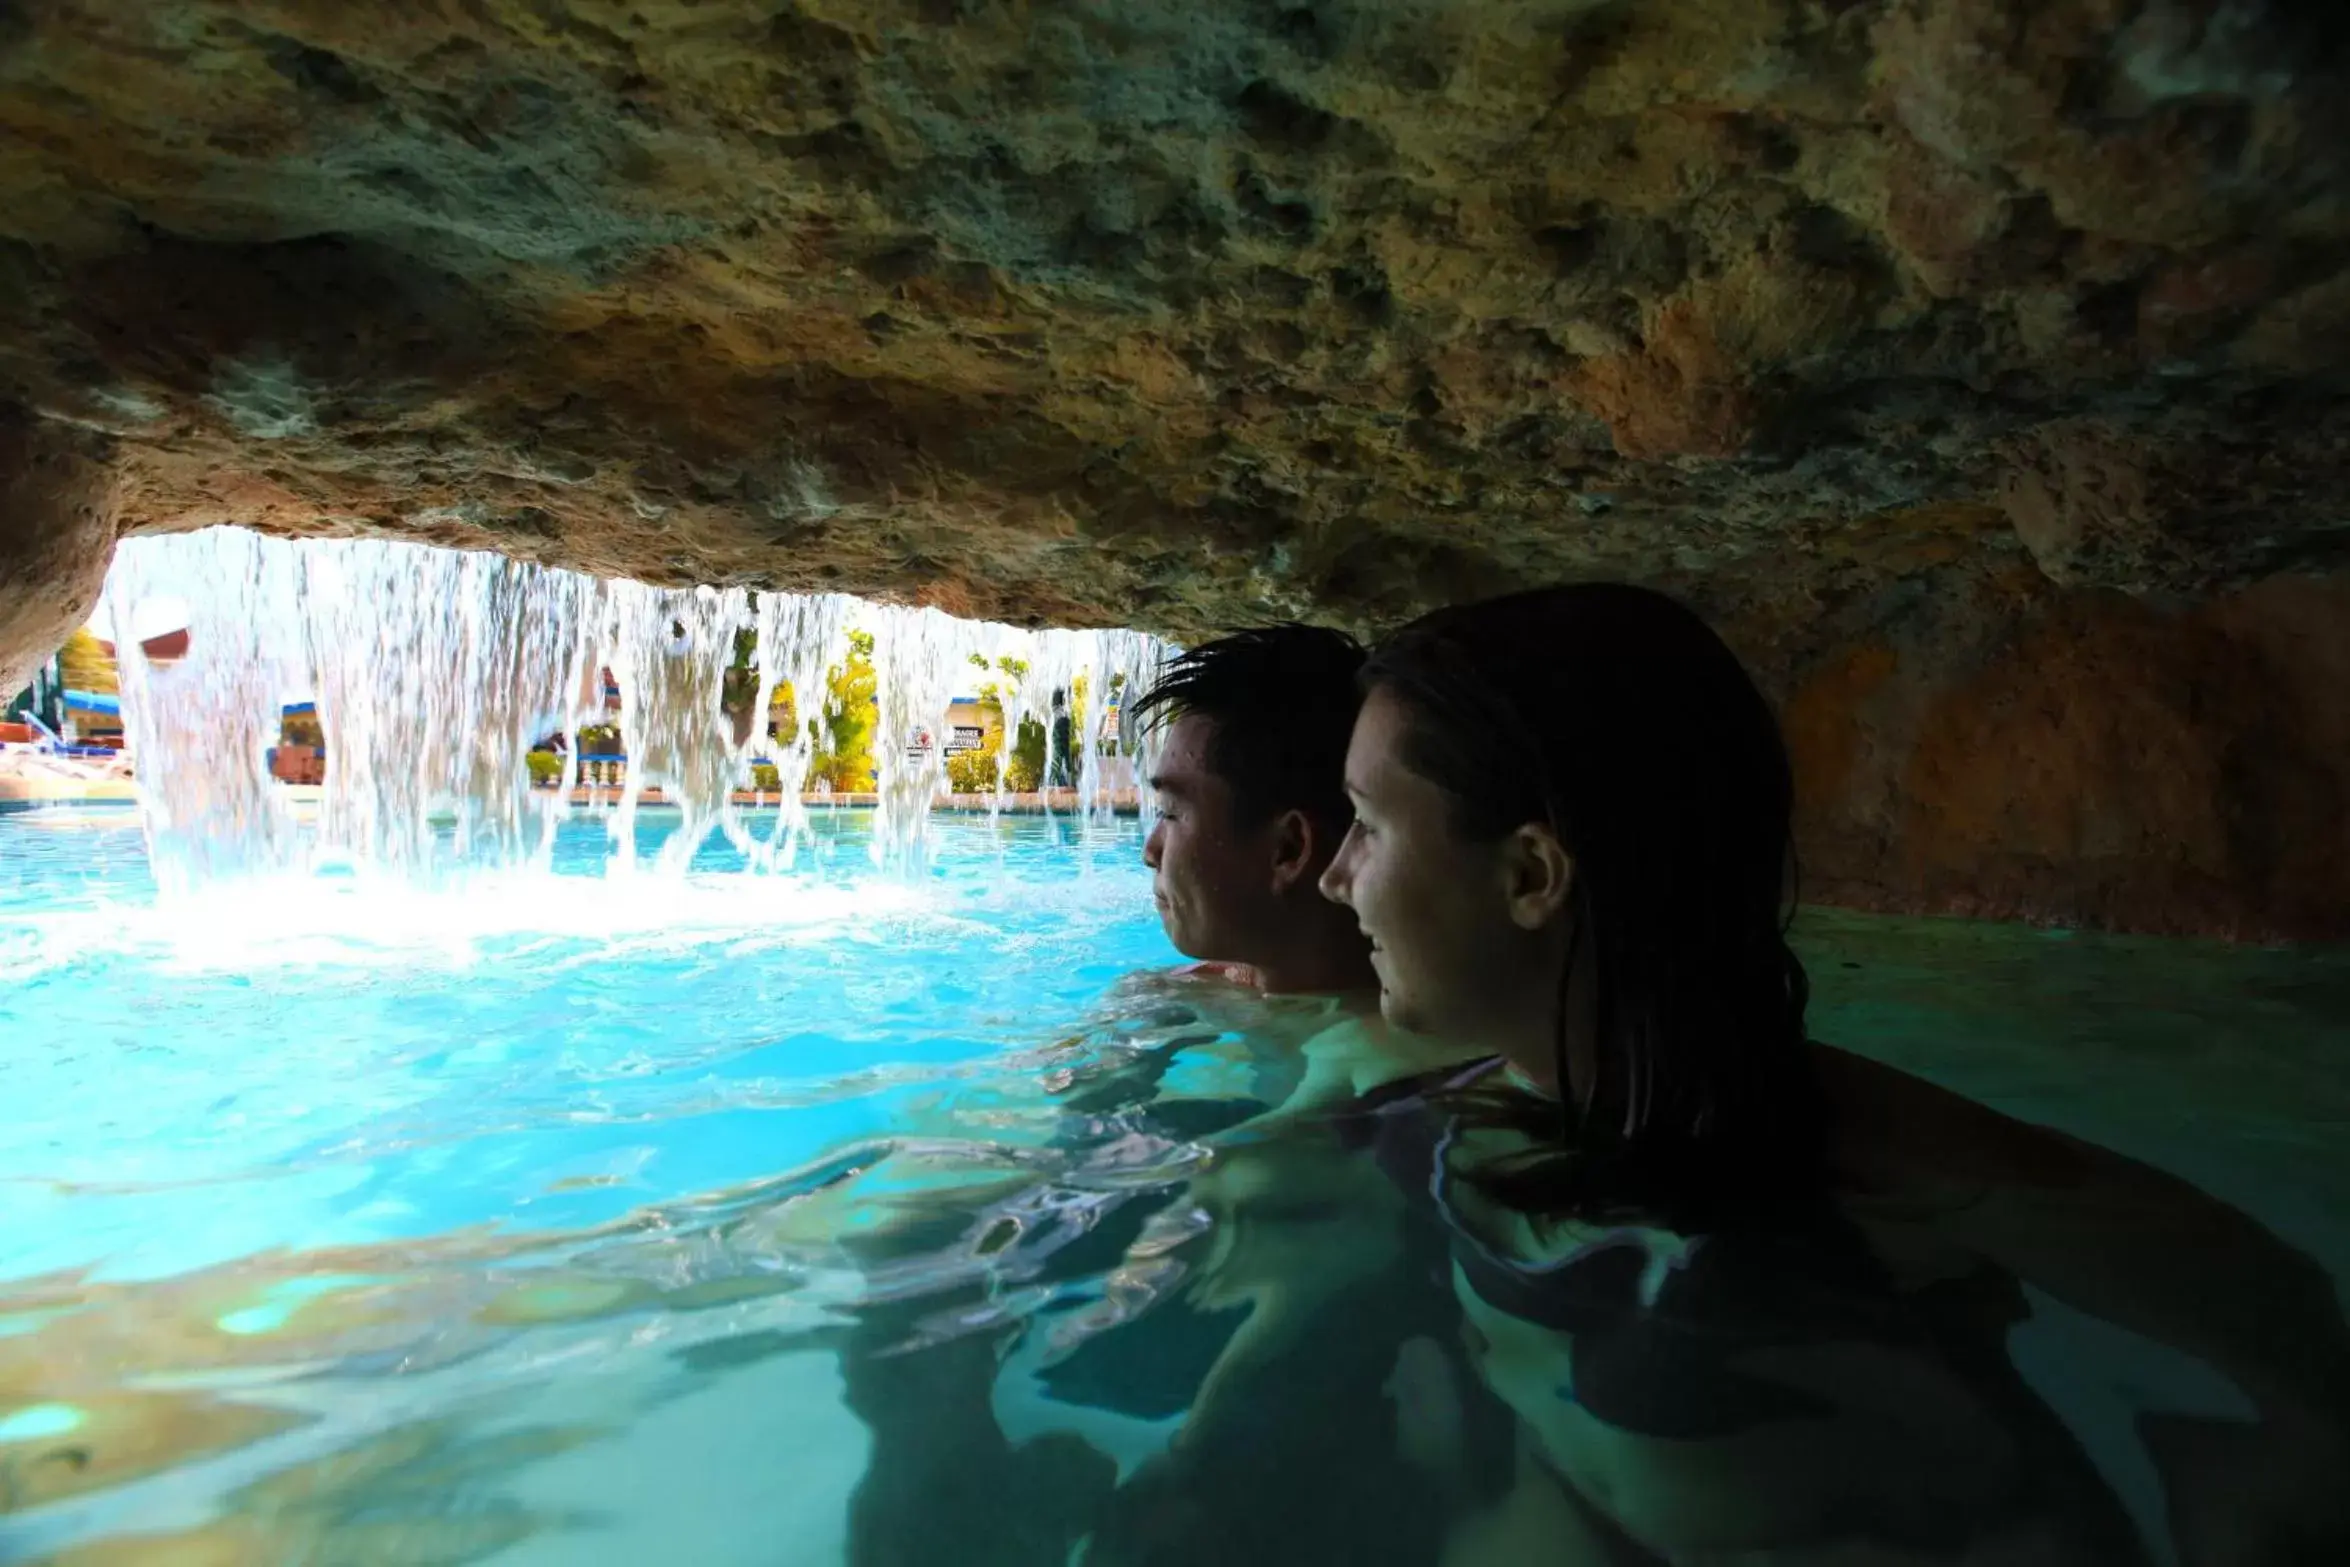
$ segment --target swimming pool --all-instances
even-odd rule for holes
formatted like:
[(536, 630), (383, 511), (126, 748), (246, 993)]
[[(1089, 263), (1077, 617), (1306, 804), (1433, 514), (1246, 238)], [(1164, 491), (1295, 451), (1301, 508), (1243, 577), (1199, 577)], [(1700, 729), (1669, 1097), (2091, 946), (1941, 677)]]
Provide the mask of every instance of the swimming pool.
[[(919, 882), (874, 871), (860, 814), (819, 814), (811, 851), (789, 875), (745, 875), (716, 841), (683, 879), (606, 876), (601, 822), (566, 823), (551, 868), (419, 889), (333, 876), (225, 887), (159, 906), (130, 819), (43, 812), (0, 817), (0, 1201), (0, 1557), (66, 1559), (582, 1562), (1065, 1561), (1107, 1497), (1176, 1441), (1209, 1362), (1272, 1288), (1249, 1274), (1250, 1212), (1199, 1194), (1218, 1134), (1284, 1095), (1323, 1009), (1170, 980), (1133, 822), (941, 818)], [(1815, 1032), (2183, 1175), (2350, 1278), (2350, 957), (1817, 913), (1800, 926), (1816, 986)], [(2150, 1562), (2179, 1559), (2131, 1423), (2145, 1411), (2234, 1410), (2228, 1389), (2178, 1356), (2041, 1301), (2008, 1341), (2017, 1367), (2085, 1446)], [(1316, 1388), (1335, 1415), (1354, 1394), (1411, 1405), (1406, 1356), (1377, 1388)]]

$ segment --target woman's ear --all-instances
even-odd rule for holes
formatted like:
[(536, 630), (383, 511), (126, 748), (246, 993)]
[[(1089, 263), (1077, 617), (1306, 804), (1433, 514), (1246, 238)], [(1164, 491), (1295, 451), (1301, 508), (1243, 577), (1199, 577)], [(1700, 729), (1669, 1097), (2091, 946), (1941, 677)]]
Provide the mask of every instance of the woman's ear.
[(1529, 823), (1513, 830), (1503, 847), (1509, 913), (1514, 924), (1527, 931), (1539, 930), (1561, 916), (1567, 906), (1574, 875), (1574, 864), (1553, 830), (1546, 825)]

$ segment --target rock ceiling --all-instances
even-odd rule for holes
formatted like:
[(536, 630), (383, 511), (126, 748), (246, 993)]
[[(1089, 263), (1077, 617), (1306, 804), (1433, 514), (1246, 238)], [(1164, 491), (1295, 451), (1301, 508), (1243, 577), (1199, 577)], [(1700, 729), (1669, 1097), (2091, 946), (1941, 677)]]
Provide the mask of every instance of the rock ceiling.
[(2190, 597), (2344, 555), (2350, 414), (2337, 368), (2350, 341), (2350, 9), (2329, 0), (1033, 0), (452, 0), (0, 1), (0, 395), (112, 477), (122, 529), (242, 520), (282, 531), (390, 531), (644, 577), (880, 591), (1001, 618), (1198, 628), (1285, 612), (1370, 623), (1436, 600), (1550, 576), (1617, 573), (1671, 584), (1729, 612), (1800, 630), (1957, 571), (2029, 569), (2051, 583)]

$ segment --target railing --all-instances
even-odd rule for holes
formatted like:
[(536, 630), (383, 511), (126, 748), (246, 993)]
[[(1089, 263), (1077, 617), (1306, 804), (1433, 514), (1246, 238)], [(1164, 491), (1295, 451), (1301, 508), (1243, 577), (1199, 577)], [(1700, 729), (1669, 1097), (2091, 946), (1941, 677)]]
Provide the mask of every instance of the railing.
[(581, 753), (577, 758), (579, 766), (574, 787), (592, 788), (617, 787), (624, 783), (627, 761), (626, 753)]

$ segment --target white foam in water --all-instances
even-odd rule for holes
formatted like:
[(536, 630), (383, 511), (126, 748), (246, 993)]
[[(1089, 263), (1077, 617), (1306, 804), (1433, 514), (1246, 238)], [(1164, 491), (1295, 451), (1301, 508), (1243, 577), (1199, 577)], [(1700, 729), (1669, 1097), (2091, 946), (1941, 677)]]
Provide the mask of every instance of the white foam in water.
[(950, 917), (926, 903), (916, 885), (892, 877), (837, 884), (708, 873), (643, 879), (625, 900), (549, 891), (530, 866), (478, 870), (458, 891), (385, 878), (369, 882), (288, 872), (200, 883), (166, 904), (124, 903), (0, 922), (0, 960), (14, 977), (27, 978), (102, 954), (133, 957), (165, 974), (196, 975), (345, 971), (358, 983), (381, 979), (387, 964), (463, 969), (488, 960), (491, 949), (510, 958), (516, 942), (575, 941), (600, 964), (738, 939), (772, 945), (866, 928), (877, 918)]
[[(1048, 758), (1048, 777), (1067, 776), (1083, 812), (1106, 809), (1112, 791), (1102, 763), (1114, 685), (1139, 690), (1168, 648), (1135, 631), (1030, 631), (849, 598), (609, 582), (487, 554), (373, 540), (279, 540), (231, 527), (124, 541), (107, 580), (108, 614), (117, 626), (142, 625), (164, 598), (185, 603), (191, 649), (174, 664), (150, 664), (132, 635), (118, 638), (125, 717), (159, 887), (173, 897), (226, 877), (265, 877), (340, 861), (371, 877), (415, 878), (448, 862), (489, 870), (544, 863), (555, 825), (568, 810), (581, 726), (602, 716), (602, 669), (617, 679), (628, 768), (612, 822), (612, 870), (633, 871), (642, 792), (656, 786), (681, 816), (652, 869), (677, 877), (714, 830), (745, 851), (754, 869), (789, 866), (806, 818), (799, 796), (813, 755), (807, 724), (822, 716), (827, 673), (844, 659), (851, 629), (871, 633), (879, 713), (873, 744), (880, 779), (874, 855), (888, 864), (920, 866), (930, 808), (945, 786), (944, 713), (957, 693), (990, 679), (1003, 685), (1007, 757), (1025, 719), (1040, 720), (1057, 749), (1053, 694), (1086, 693), (1076, 758)], [(284, 701), (314, 692), (328, 759), (315, 839), (301, 833), (268, 764)], [(762, 759), (778, 771), (778, 818), (761, 838), (733, 799)], [(740, 727), (722, 704), (739, 630), (756, 632), (755, 695)], [(526, 755), (556, 731), (569, 735), (563, 788), (533, 790)], [(798, 702), (798, 733), (769, 739), (763, 721), (774, 690), (788, 681)], [(1017, 681), (996, 674), (1007, 657), (1027, 666)]]

